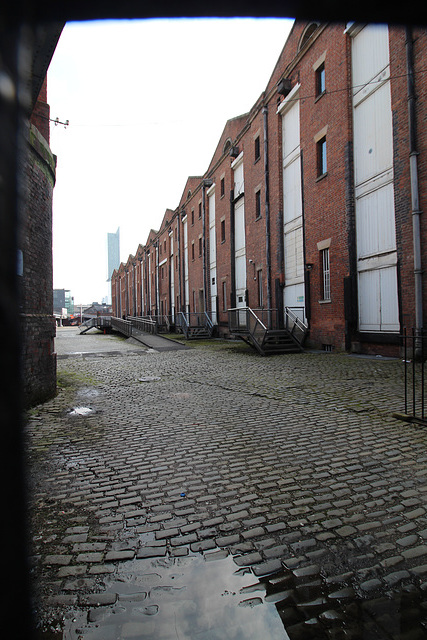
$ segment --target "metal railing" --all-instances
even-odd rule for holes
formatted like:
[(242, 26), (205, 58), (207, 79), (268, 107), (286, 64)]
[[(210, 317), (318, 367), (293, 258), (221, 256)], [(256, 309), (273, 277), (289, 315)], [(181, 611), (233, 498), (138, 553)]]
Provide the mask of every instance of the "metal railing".
[(115, 317), (111, 317), (111, 324), (112, 328), (126, 336), (130, 337), (132, 334), (132, 325), (131, 321)]
[(264, 323), (258, 316), (256, 312), (257, 311), (267, 312), (269, 310), (253, 310), (248, 307), (228, 309), (228, 320), (230, 332), (242, 334), (246, 333), (250, 335), (256, 343), (257, 348), (261, 348), (267, 333), (267, 327)]
[(405, 414), (411, 417), (415, 421), (427, 424), (427, 417), (425, 407), (425, 360), (427, 356), (427, 331), (413, 329), (409, 335), (405, 328), (402, 336), (404, 356), (404, 394)]
[(93, 317), (88, 319), (81, 324), (79, 328), (81, 334), (87, 332), (90, 328), (96, 327), (100, 329), (105, 328), (111, 328), (111, 316), (99, 316)]
[(303, 322), (299, 316), (297, 315), (298, 311), (304, 313), (304, 308), (291, 307), (285, 307), (285, 328), (296, 341), (297, 341), (301, 346), (307, 333), (308, 329), (307, 325)]
[(214, 327), (212, 320), (206, 312), (179, 312), (176, 317), (176, 327), (179, 328), (187, 339), (191, 336), (192, 330), (199, 329), (206, 329), (211, 337)]
[(145, 316), (140, 317), (128, 316), (127, 320), (131, 322), (132, 326), (136, 329), (143, 332), (153, 334), (157, 334), (157, 322), (153, 317)]

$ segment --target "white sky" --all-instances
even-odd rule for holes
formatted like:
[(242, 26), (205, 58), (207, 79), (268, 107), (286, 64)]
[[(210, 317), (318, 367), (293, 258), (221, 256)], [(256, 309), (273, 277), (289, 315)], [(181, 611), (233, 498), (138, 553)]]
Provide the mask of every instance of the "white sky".
[(207, 169), (227, 120), (248, 111), (265, 88), (294, 21), (282, 19), (191, 19), (138, 21), (67, 23), (59, 41), (48, 72), (48, 98), (52, 117), (71, 124), (66, 128), (51, 123), (51, 150), (59, 157), (53, 207), (54, 288), (70, 289), (76, 304), (98, 302), (111, 293), (107, 279), (107, 232), (114, 232), (120, 227), (120, 256), (122, 261), (135, 252), (139, 243), (144, 244), (151, 228), (159, 229), (166, 208), (176, 209), (189, 175), (202, 175)]

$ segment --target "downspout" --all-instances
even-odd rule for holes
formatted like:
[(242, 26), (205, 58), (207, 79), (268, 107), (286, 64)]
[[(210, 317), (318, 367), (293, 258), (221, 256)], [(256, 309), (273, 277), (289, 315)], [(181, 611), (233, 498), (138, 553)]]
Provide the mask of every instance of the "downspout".
[(177, 239), (178, 245), (178, 264), (179, 298), (179, 302), (178, 313), (183, 311), (182, 299), (183, 301), (182, 294), (182, 276), (181, 253), (181, 214), (182, 213), (178, 212), (178, 235)]
[(270, 231), (270, 208), (269, 185), (269, 174), (268, 151), (268, 107), (264, 106), (262, 110), (263, 117), (264, 137), (264, 176), (265, 198), (265, 213), (266, 235), (266, 265), (267, 273), (266, 284), (267, 288), (268, 324), (268, 328), (272, 329), (272, 306), (271, 283), (271, 268)]
[(145, 266), (146, 276), (146, 314), (151, 317), (151, 284), (150, 277), (151, 279), (150, 266), (150, 248), (146, 252)]
[(231, 283), (230, 302), (231, 308), (236, 308), (236, 293), (235, 270), (235, 219), (234, 196), (234, 190), (230, 190), (230, 252), (231, 262), (230, 267)]
[(135, 316), (137, 315), (136, 302), (136, 262), (133, 262), (133, 270), (132, 268), (133, 276), (133, 315)]
[(126, 269), (125, 272), (125, 312), (126, 318), (129, 314), (129, 289), (128, 291), (129, 286), (129, 282), (128, 269)]
[(157, 239), (155, 246), (155, 314), (157, 318), (159, 314), (159, 277), (158, 279), (159, 273), (159, 242)]
[[(420, 336), (423, 328), (423, 319), (422, 280), (421, 241), (420, 222), (421, 212), (419, 204), (418, 173), (418, 166), (417, 159), (418, 155), (417, 146), (415, 90), (415, 85), (413, 59), (413, 46), (412, 29), (408, 26), (405, 27), (408, 101), (409, 131), (409, 163), (411, 187), (411, 198), (413, 233), (414, 268), (415, 292), (414, 290), (415, 311), (415, 326), (416, 336)], [(418, 340), (415, 346), (415, 356), (421, 357), (421, 344)]]
[(207, 269), (206, 260), (207, 256), (206, 245), (206, 188), (210, 188), (213, 184), (213, 180), (209, 179), (204, 179), (202, 185), (202, 251), (203, 273), (204, 306), (204, 312), (208, 312), (208, 297), (207, 274)]
[(139, 262), (139, 272), (141, 280), (141, 316), (145, 315), (144, 314), (144, 272), (142, 268), (142, 257), (138, 258)]

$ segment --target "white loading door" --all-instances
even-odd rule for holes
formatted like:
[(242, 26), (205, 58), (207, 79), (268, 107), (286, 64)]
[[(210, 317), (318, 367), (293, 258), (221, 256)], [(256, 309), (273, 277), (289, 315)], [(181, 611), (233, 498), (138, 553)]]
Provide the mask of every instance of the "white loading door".
[(393, 144), (393, 129), (391, 99), (388, 26), (384, 25), (369, 25), (352, 34), (353, 123), (354, 133), (354, 165), (356, 208), (356, 234), (358, 283), (359, 329), (365, 331), (397, 332), (400, 328), (399, 315), (397, 273), (396, 229), (394, 197)]
[(236, 299), (236, 307), (246, 307), (246, 302), (245, 296), (246, 292), (246, 260), (245, 237), (245, 223), (244, 198), (242, 198), (235, 204), (235, 277)]
[(208, 193), (209, 223), (209, 266), (210, 288), (210, 293), (211, 301), (210, 299), (211, 318), (213, 323), (217, 325), (217, 278), (216, 255), (216, 240), (215, 217), (215, 196), (214, 185)]
[(300, 133), (299, 108), (299, 101), (295, 99), (285, 111), (282, 116), (283, 154), (283, 178), (284, 242), (284, 268), (285, 274), (284, 305), (289, 308), (305, 322), (305, 296), (304, 273), (303, 228), (301, 180)]
[(189, 298), (189, 284), (188, 261), (188, 239), (187, 218), (183, 221), (184, 243), (184, 269), (185, 273), (184, 284), (184, 308), (186, 314), (188, 312)]
[(174, 256), (173, 233), (171, 233), (169, 237), (170, 237), (170, 258), (169, 262), (170, 274), (170, 287), (171, 309), (171, 319), (173, 323), (175, 316), (175, 301), (174, 270), (175, 272)]

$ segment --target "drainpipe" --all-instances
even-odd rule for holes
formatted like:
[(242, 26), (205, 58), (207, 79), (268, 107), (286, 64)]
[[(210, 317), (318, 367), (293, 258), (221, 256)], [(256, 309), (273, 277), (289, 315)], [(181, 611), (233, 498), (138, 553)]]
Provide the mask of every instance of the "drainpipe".
[(159, 314), (159, 276), (159, 242), (157, 239), (155, 246), (155, 312), (156, 318)]
[(181, 253), (181, 214), (182, 213), (178, 212), (178, 235), (177, 239), (178, 245), (178, 267), (179, 301), (180, 303), (177, 311), (182, 312), (183, 308), (182, 299), (183, 301), (182, 292), (182, 276)]
[(236, 293), (235, 270), (235, 221), (234, 198), (234, 190), (230, 190), (230, 252), (231, 262), (230, 267), (231, 285), (230, 300), (231, 308), (236, 308)]
[(142, 256), (137, 259), (139, 260), (140, 270), (140, 285), (141, 305), (141, 311), (140, 315), (143, 316), (144, 314), (143, 310), (144, 306), (143, 293), (143, 273), (142, 260)]
[(133, 274), (133, 315), (135, 316), (137, 315), (136, 304), (136, 262), (132, 262), (133, 268), (132, 270)]
[[(405, 26), (408, 100), (409, 132), (409, 161), (411, 188), (411, 198), (413, 229), (414, 268), (415, 290), (414, 294), (415, 306), (415, 326), (416, 336), (420, 336), (423, 326), (423, 316), (422, 281), (421, 242), (420, 223), (421, 211), (419, 205), (418, 170), (417, 155), (418, 157), (417, 145), (415, 91), (414, 69), (413, 62), (413, 46), (412, 29)], [(421, 357), (421, 345), (419, 339), (415, 346), (415, 357)]]
[(265, 198), (265, 212), (266, 234), (266, 263), (267, 275), (266, 282), (267, 288), (268, 324), (268, 328), (272, 329), (272, 318), (271, 313), (272, 306), (271, 283), (271, 264), (270, 241), (270, 221), (269, 176), (268, 151), (268, 109), (265, 105), (262, 110), (263, 117), (264, 137), (264, 176)]
[(206, 188), (210, 188), (213, 184), (213, 179), (204, 179), (202, 185), (202, 251), (203, 273), (204, 304), (204, 311), (207, 312), (208, 310), (208, 297), (207, 274), (207, 270), (206, 259), (207, 255), (206, 248)]
[(151, 316), (151, 274), (150, 270), (151, 264), (151, 249), (146, 250), (146, 259), (145, 263), (146, 273), (146, 312), (148, 316)]
[(125, 312), (126, 318), (129, 314), (129, 289), (128, 291), (129, 286), (129, 282), (128, 269), (126, 269), (125, 272)]

